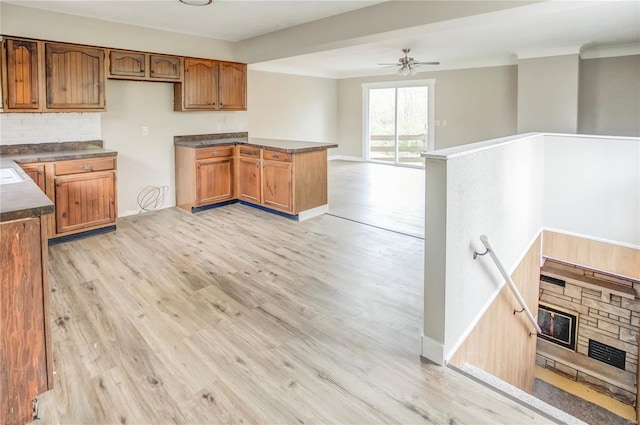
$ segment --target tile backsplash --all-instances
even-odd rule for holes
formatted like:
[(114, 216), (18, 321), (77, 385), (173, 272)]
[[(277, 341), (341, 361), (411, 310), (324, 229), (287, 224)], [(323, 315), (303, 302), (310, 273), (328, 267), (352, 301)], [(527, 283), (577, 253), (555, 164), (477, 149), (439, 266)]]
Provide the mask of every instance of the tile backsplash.
[(0, 113), (0, 145), (37, 143), (50, 142), (83, 141), (101, 139), (101, 120), (100, 113)]

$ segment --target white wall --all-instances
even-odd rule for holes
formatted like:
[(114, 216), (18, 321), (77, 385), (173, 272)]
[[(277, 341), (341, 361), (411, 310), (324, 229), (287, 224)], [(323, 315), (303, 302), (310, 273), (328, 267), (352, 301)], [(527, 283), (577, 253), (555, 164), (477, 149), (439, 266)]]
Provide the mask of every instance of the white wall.
[(252, 137), (269, 138), (276, 138), (323, 142), (336, 142), (337, 124), (338, 119), (336, 107), (337, 101), (337, 81), (332, 79), (255, 71), (249, 71), (248, 78), (248, 104), (249, 132)]
[(549, 57), (526, 59), (520, 60), (518, 64), (518, 102), (517, 133), (524, 133), (533, 131), (542, 132), (576, 133), (578, 128), (578, 107), (579, 73), (580, 57), (576, 54)]
[(447, 120), (447, 126), (435, 126), (435, 148), (440, 149), (510, 135), (516, 133), (517, 105), (517, 66), (493, 67), (420, 73), (413, 77), (406, 78), (394, 75), (390, 76), (342, 79), (338, 81), (338, 138), (339, 148), (331, 151), (330, 155), (340, 155), (359, 158), (363, 158), (363, 120), (362, 83), (416, 79), (435, 79), (435, 120)]
[[(425, 238), (426, 242), (425, 281), (425, 313), (423, 353), (439, 353), (442, 357), (430, 359), (441, 363), (451, 357), (505, 283), (490, 259), (472, 260), (473, 250), (483, 251), (479, 238), (484, 234), (488, 236), (508, 272), (512, 273), (540, 232), (543, 220), (543, 185), (544, 135), (533, 135), (525, 138), (513, 137), (491, 142), (489, 149), (472, 150), (459, 155), (460, 148), (440, 151), (426, 159), (426, 217)], [(445, 245), (432, 245), (444, 241)], [(471, 149), (478, 145), (468, 145)]]
[(545, 136), (544, 181), (544, 224), (545, 228), (571, 233), (590, 239), (597, 239), (620, 244), (625, 244), (640, 248), (640, 141), (636, 138), (590, 137), (552, 135)]

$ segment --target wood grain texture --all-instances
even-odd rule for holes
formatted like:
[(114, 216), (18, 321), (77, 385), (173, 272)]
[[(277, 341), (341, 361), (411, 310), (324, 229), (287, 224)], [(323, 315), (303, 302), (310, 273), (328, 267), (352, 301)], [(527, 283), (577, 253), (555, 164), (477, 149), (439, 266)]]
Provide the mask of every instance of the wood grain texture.
[(261, 203), (261, 162), (259, 158), (259, 148), (257, 157), (250, 157), (240, 156), (238, 159), (238, 173), (237, 171), (238, 189), (237, 193), (239, 199), (257, 204)]
[(40, 81), (39, 62), (39, 44), (35, 41), (7, 39), (5, 47), (6, 69), (6, 84), (5, 86), (7, 103), (5, 107), (11, 110), (36, 110), (40, 108), (40, 92), (39, 85)]
[(229, 200), (234, 198), (234, 157), (222, 158), (196, 161), (196, 205), (207, 205), (213, 203)]
[(326, 149), (321, 151), (303, 152), (294, 155), (294, 202), (296, 213), (314, 208), (319, 206), (328, 204), (328, 182), (327, 153)]
[(219, 85), (218, 89), (219, 93), (219, 109), (226, 110), (246, 110), (247, 84), (247, 65), (241, 63), (223, 62), (219, 62)]
[(45, 164), (41, 163), (30, 163), (28, 164), (20, 164), (21, 167), (25, 172), (36, 184), (44, 193), (46, 190), (46, 183)]
[(43, 247), (41, 221), (40, 217), (0, 223), (0, 262), (2, 269), (0, 276), (0, 365), (0, 423), (8, 425), (20, 425), (32, 420), (32, 399), (49, 387), (47, 365), (47, 344), (45, 322), (45, 303), (43, 299), (49, 295), (47, 288), (42, 286), (46, 281), (46, 264), (43, 269)]
[(311, 423), (399, 423), (478, 424), (549, 423), (546, 419), (454, 371), (419, 360), (423, 297), (423, 241), (326, 215), (300, 223), (239, 204), (186, 215), (178, 209), (168, 209), (122, 218), (118, 231), (50, 247), (53, 332), (56, 388), (40, 397), (42, 419), (34, 424), (82, 424)]
[(640, 250), (559, 233), (545, 230), (543, 234), (543, 256), (578, 265), (635, 279), (640, 279)]
[(190, 212), (195, 202), (196, 197), (195, 174), (195, 161), (196, 149), (177, 146), (175, 148), (175, 175), (176, 197), (176, 206), (186, 211)]
[[(524, 313), (514, 314), (514, 310), (521, 310), (520, 304), (506, 284), (497, 297), (451, 360), (452, 364), (461, 367), (467, 362), (527, 392), (532, 393), (534, 380), (536, 347), (536, 336), (528, 334), (535, 330)], [(538, 237), (511, 276), (513, 280), (532, 312), (537, 315), (540, 272), (540, 261), (541, 237)]]
[(180, 81), (182, 77), (181, 67), (182, 69), (181, 61), (183, 60), (179, 57), (162, 55), (150, 54), (149, 57), (149, 66), (150, 78), (151, 80), (174, 81)]
[(292, 172), (292, 164), (287, 162), (263, 160), (262, 165), (262, 173), (261, 177), (262, 187), (261, 196), (263, 205), (269, 208), (288, 213), (294, 213), (293, 185)]

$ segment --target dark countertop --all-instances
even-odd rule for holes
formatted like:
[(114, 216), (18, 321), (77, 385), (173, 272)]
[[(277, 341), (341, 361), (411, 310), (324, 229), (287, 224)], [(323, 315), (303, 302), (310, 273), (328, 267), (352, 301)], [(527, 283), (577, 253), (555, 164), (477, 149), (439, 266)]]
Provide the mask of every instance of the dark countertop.
[(22, 182), (5, 184), (0, 185), (0, 222), (3, 222), (27, 218), (40, 217), (38, 216), (49, 214), (54, 212), (54, 205), (51, 200), (47, 197), (33, 181), (20, 167), (16, 162), (2, 158), (0, 161), (0, 168), (13, 168), (23, 180)]
[(325, 143), (302, 141), (255, 138), (249, 138), (247, 133), (225, 133), (221, 134), (210, 134), (186, 136), (174, 136), (174, 145), (191, 148), (201, 148), (217, 146), (226, 146), (240, 144), (244, 144), (276, 151), (291, 153), (295, 153), (322, 150), (338, 147), (336, 143)]
[(0, 222), (39, 216), (52, 213), (55, 206), (26, 173), (21, 168), (18, 164), (57, 161), (112, 156), (117, 156), (117, 151), (104, 149), (102, 140), (95, 141), (11, 145), (0, 145), (0, 160), (1, 168), (13, 168), (25, 181), (0, 185)]

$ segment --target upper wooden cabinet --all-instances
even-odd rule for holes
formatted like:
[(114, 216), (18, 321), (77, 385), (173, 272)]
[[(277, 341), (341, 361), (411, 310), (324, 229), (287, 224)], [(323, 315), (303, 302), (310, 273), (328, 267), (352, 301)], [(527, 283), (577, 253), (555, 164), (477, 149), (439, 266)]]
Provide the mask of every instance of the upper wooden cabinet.
[(46, 109), (67, 110), (105, 110), (105, 53), (104, 49), (52, 43), (45, 43), (46, 85)]
[(246, 65), (237, 63), (215, 61), (211, 60), (187, 58), (184, 62), (184, 76), (182, 84), (176, 84), (174, 88), (174, 110), (179, 111), (218, 110), (246, 110)]
[(36, 41), (5, 39), (4, 46), (3, 62), (6, 66), (3, 73), (5, 82), (4, 87), (4, 106), (9, 110), (36, 110), (40, 109), (39, 75), (39, 47)]
[(246, 95), (247, 79), (246, 64), (223, 62), (219, 62), (219, 109), (228, 110), (246, 110)]
[(173, 82), (181, 80), (181, 58), (172, 56), (117, 50), (109, 50), (109, 57), (108, 78), (117, 79), (125, 79), (149, 81), (168, 81)]

